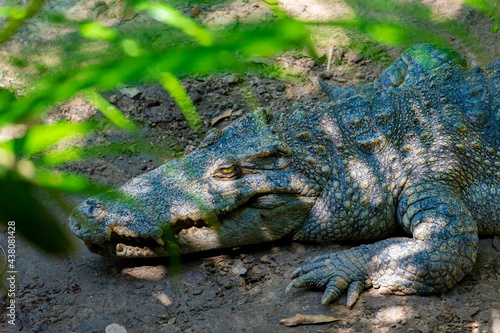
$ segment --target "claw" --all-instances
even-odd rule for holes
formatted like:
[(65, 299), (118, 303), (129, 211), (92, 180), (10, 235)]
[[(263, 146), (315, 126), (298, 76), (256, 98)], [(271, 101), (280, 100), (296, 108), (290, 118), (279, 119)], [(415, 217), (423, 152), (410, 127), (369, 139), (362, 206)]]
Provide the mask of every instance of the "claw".
[(363, 283), (359, 281), (353, 281), (349, 286), (347, 294), (347, 299), (346, 306), (350, 308), (355, 304), (361, 293), (364, 289), (365, 287), (364, 283)]
[(285, 290), (285, 294), (289, 294), (289, 293), (294, 286), (294, 281), (293, 281), (291, 282), (287, 285), (287, 286)]
[(297, 268), (293, 273), (292, 273), (290, 277), (292, 278), (290, 279), (294, 279), (300, 275), (300, 271), (302, 270), (302, 267)]
[(297, 269), (291, 274), (291, 278), (294, 279), (298, 277), (309, 273), (313, 271), (321, 268), (325, 266), (330, 264), (330, 260), (328, 259), (324, 261), (317, 261), (317, 260), (314, 262), (312, 261), (308, 264)]
[(332, 279), (328, 284), (322, 298), (321, 303), (325, 305), (339, 298), (343, 291), (347, 288), (348, 284), (344, 279), (340, 277), (335, 277), (337, 278)]

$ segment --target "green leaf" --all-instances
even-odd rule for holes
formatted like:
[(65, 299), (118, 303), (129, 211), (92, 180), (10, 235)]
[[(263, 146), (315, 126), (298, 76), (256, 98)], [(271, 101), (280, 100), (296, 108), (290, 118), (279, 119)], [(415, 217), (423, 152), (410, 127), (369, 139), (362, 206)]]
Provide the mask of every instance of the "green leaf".
[(499, 29), (499, 25), (497, 22), (497, 25), (496, 23), (492, 29), (492, 32), (495, 33), (497, 33)]
[[(261, 27), (252, 26), (246, 29), (239, 29), (221, 32), (221, 43), (208, 47), (204, 47), (188, 45), (180, 45), (162, 48), (135, 58), (118, 52), (111, 57), (100, 59), (92, 56), (92, 64), (83, 63), (76, 67), (43, 77), (33, 84), (30, 93), (8, 103), (0, 103), (0, 124), (24, 121), (28, 119), (38, 119), (49, 105), (63, 101), (74, 96), (77, 92), (90, 88), (105, 89), (111, 89), (120, 83), (132, 82), (141, 79), (158, 80), (162, 72), (167, 72), (185, 75), (193, 74), (202, 75), (221, 70), (247, 72), (258, 69), (249, 62), (244, 61), (248, 58), (254, 56), (267, 56), (298, 46), (302, 47), (308, 44), (308, 31), (295, 22), (277, 22)], [(0, 102), (3, 96), (0, 90)]]
[(0, 219), (0, 223), (6, 225), (10, 220), (15, 222), (16, 232), (26, 238), (37, 247), (52, 254), (69, 254), (74, 248), (70, 238), (54, 216), (50, 214), (48, 208), (40, 204), (39, 200), (35, 194), (41, 189), (34, 184), (8, 176), (0, 179)]
[(124, 39), (120, 41), (120, 45), (125, 54), (126, 54), (132, 57), (137, 57), (143, 54), (143, 51), (137, 41), (130, 39)]
[(115, 40), (118, 36), (117, 30), (108, 28), (104, 26), (98, 22), (89, 22), (81, 24), (80, 29), (80, 35), (87, 38), (97, 40), (111, 40), (109, 41)]
[(210, 32), (202, 28), (193, 20), (185, 16), (181, 12), (174, 8), (165, 4), (147, 1), (141, 1), (135, 6), (135, 10), (140, 11), (145, 11), (153, 18), (163, 23), (182, 30), (184, 33), (195, 38), (200, 45), (205, 46), (211, 46), (213, 43), (213, 38)]
[[(75, 174), (68, 173), (64, 172), (54, 171), (43, 168), (37, 168), (33, 181), (35, 184), (45, 188), (60, 190), (77, 193), (88, 192), (90, 191), (93, 192), (99, 191), (99, 187), (91, 182), (88, 178)], [(104, 190), (101, 186), (100, 191)]]
[(191, 129), (198, 132), (203, 130), (203, 123), (195, 107), (186, 91), (182, 86), (178, 79), (172, 74), (167, 72), (163, 72), (160, 77), (160, 80), (163, 86), (169, 93), (180, 107)]
[(135, 132), (136, 128), (132, 121), (126, 118), (124, 114), (114, 106), (110, 103), (98, 93), (92, 89), (88, 89), (83, 92), (85, 98), (94, 106), (106, 117), (115, 125), (130, 133)]
[(64, 139), (72, 139), (86, 135), (93, 128), (93, 124), (89, 122), (85, 123), (71, 123), (67, 121), (62, 121), (52, 124), (42, 124), (31, 127), (27, 132), (24, 138), (20, 139), (22, 143), (22, 153), (33, 154), (40, 152), (54, 144), (59, 143)]
[[(63, 163), (67, 163), (75, 160), (94, 159), (97, 155), (102, 156), (114, 156), (126, 154), (134, 154), (139, 151), (140, 153), (156, 157), (160, 159), (167, 157), (171, 158), (184, 151), (182, 146), (171, 137), (164, 138), (163, 144), (159, 147), (154, 147), (148, 142), (139, 139), (116, 142), (107, 142), (103, 144), (81, 147), (73, 146), (53, 149), (42, 156), (42, 164), (51, 166)], [(1, 162), (1, 149), (0, 151), (0, 164)]]
[(391, 24), (373, 24), (375, 25), (370, 25), (366, 27), (366, 33), (372, 38), (376, 41), (382, 43), (390, 45), (399, 45), (405, 39), (406, 35), (404, 31), (403, 27), (398, 26)]
[(0, 17), (10, 17), (14, 19), (21, 19), (25, 17), (27, 13), (27, 12), (26, 8), (17, 6), (3, 6), (1, 7), (0, 8)]

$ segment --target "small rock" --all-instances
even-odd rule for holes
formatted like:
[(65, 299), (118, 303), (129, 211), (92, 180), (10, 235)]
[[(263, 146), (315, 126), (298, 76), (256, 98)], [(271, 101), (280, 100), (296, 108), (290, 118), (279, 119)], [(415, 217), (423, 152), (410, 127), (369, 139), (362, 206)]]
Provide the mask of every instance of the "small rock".
[(135, 109), (134, 101), (130, 98), (127, 96), (123, 96), (122, 98), (118, 100), (118, 107), (123, 113), (128, 114), (133, 113)]
[(236, 74), (232, 74), (228, 76), (223, 80), (228, 84), (232, 84), (237, 83), (240, 81), (240, 77)]
[(262, 261), (260, 262), (267, 263), (272, 263), (272, 258), (268, 257), (270, 256), (266, 254), (265, 256), (264, 254), (263, 258), (262, 256), (260, 260)]
[(160, 102), (157, 98), (148, 96), (145, 98), (146, 106), (148, 107), (160, 106)]
[(105, 327), (105, 333), (127, 333), (127, 331), (124, 327), (119, 325), (119, 324), (114, 323), (109, 325)]
[(203, 290), (203, 288), (198, 288), (194, 289), (192, 294), (194, 295), (198, 295), (202, 294)]
[(244, 265), (242, 261), (240, 259), (236, 259), (232, 267), (232, 272), (235, 274), (240, 276), (246, 274), (247, 270)]
[(109, 98), (110, 103), (115, 104), (117, 103), (119, 99), (117, 95), (111, 95)]
[(286, 87), (283, 83), (279, 83), (276, 87), (276, 89), (278, 92), (282, 92), (285, 91)]
[(124, 95), (132, 99), (133, 99), (141, 94), (141, 91), (136, 88), (123, 86), (118, 88), (118, 91)]
[(242, 258), (243, 263), (246, 264), (251, 264), (254, 260), (254, 259), (247, 257), (243, 257), (245, 258)]
[(347, 61), (352, 63), (356, 63), (360, 62), (363, 58), (363, 56), (359, 53), (354, 52), (352, 51), (348, 51), (344, 56), (344, 57)]
[(267, 274), (267, 271), (265, 267), (253, 266), (250, 273), (252, 279), (256, 280), (260, 280), (264, 278)]

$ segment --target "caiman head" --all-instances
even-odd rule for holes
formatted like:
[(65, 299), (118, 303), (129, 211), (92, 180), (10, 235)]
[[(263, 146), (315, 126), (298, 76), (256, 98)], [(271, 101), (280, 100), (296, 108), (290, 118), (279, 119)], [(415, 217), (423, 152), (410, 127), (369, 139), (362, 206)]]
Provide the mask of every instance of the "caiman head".
[(87, 199), (74, 210), (70, 217), (70, 229), (84, 241), (91, 251), (105, 256), (136, 257), (168, 256), (277, 240), (293, 234), (307, 218), (316, 199), (309, 180), (294, 166), (296, 158), (290, 148), (273, 128), (271, 114), (263, 109), (244, 117), (224, 130), (215, 129), (209, 132), (199, 147), (190, 155), (172, 161), (152, 171), (135, 178), (116, 190)]

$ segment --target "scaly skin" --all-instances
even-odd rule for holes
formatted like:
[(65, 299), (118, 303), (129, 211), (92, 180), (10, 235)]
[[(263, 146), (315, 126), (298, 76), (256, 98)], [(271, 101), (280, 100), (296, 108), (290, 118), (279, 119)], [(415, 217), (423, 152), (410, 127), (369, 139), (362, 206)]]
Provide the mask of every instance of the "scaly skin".
[[(290, 236), (299, 241), (331, 242), (381, 240), (373, 243), (318, 257), (296, 271), (288, 288), (312, 286), (326, 289), (322, 302), (326, 304), (336, 299), (344, 292), (348, 292), (347, 305), (352, 306), (365, 287), (374, 286), (385, 293), (404, 294), (428, 294), (449, 289), (470, 272), (476, 259), (478, 235), (500, 235), (500, 105), (500, 61), (483, 69), (464, 70), (461, 56), (424, 43), (408, 50), (373, 83), (351, 88), (335, 88), (320, 82), (333, 99), (330, 103), (296, 105), (275, 114), (263, 109), (244, 117), (223, 131), (212, 130), (197, 150), (190, 155), (133, 179), (116, 191), (89, 199), (77, 207), (70, 218), (70, 225), (75, 234), (86, 242), (91, 250), (103, 255), (131, 257), (172, 255), (270, 241)], [(389, 238), (396, 228), (401, 228), (413, 237)]]

